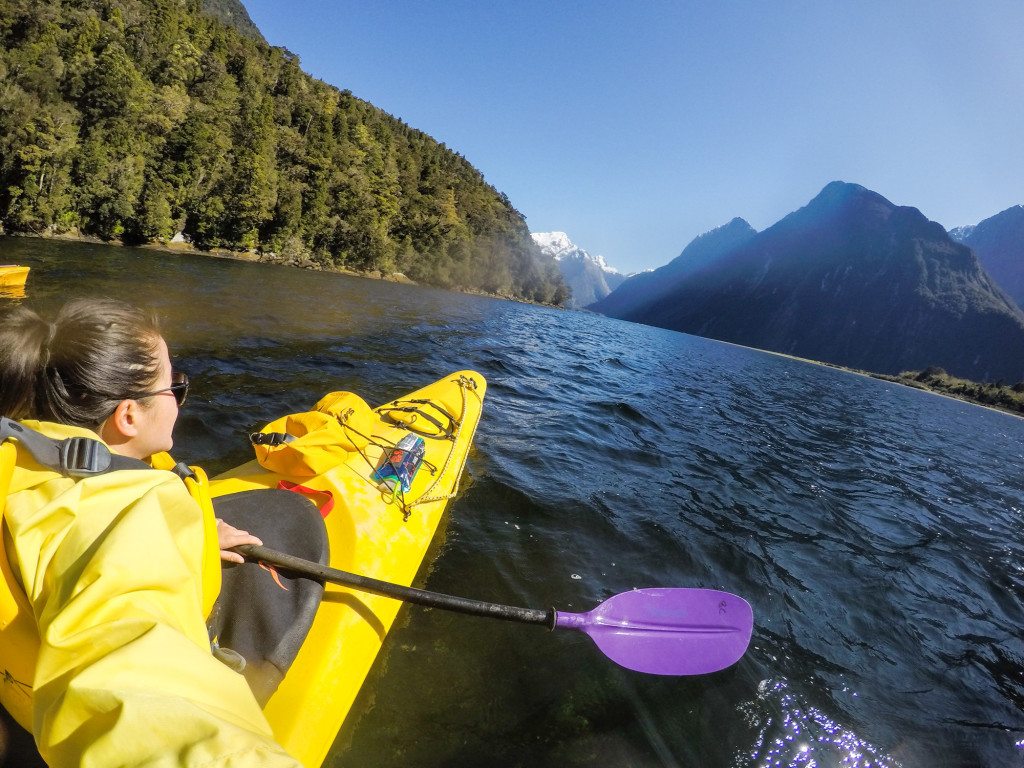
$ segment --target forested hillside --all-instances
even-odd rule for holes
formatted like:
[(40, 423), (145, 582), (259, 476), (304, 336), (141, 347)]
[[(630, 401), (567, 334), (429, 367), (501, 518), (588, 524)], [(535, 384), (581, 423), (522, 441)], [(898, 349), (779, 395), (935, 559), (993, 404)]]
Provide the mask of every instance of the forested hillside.
[(554, 263), (540, 258), (521, 215), (464, 158), (366, 102), (302, 73), (297, 56), (252, 38), (202, 12), (201, 0), (3, 0), (0, 4), (0, 223), (7, 232), (57, 233), (75, 232), (133, 243), (167, 240), (180, 231), (198, 247), (248, 250), (359, 270), (400, 271), (421, 282), (560, 303), (567, 293)]

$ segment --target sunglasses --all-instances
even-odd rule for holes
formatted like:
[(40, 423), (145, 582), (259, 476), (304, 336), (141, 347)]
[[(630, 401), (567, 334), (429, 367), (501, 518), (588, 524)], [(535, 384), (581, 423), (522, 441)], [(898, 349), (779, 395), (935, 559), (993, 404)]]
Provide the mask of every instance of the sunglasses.
[(136, 395), (131, 399), (141, 399), (166, 392), (172, 393), (179, 408), (184, 405), (187, 397), (190, 382), (187, 374), (181, 371), (172, 371), (171, 378), (172, 383), (169, 387), (150, 392), (142, 393)]

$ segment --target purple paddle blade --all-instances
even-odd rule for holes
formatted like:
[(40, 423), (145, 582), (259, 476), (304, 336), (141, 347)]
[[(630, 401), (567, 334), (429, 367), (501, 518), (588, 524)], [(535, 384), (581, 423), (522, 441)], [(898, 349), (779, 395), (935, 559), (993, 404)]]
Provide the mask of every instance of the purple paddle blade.
[(717, 590), (685, 588), (654, 588), (634, 590), (615, 595), (587, 613), (556, 613), (555, 627), (579, 630), (590, 636), (602, 652), (618, 664), (631, 670), (662, 675), (693, 675), (711, 673), (732, 665), (742, 657), (749, 643), (754, 625), (751, 606), (739, 596)]

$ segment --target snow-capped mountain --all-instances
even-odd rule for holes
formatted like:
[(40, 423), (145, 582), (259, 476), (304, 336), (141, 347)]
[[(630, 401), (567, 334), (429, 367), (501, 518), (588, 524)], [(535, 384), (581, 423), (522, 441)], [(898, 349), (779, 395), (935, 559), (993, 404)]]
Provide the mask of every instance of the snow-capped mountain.
[(544, 253), (560, 261), (566, 258), (577, 257), (582, 257), (594, 262), (604, 271), (619, 274), (618, 270), (608, 265), (603, 256), (595, 256), (574, 244), (565, 232), (547, 232), (545, 233), (532, 233), (531, 237)]
[(949, 234), (952, 239), (957, 242), (964, 243), (973, 233), (976, 228), (976, 225), (966, 225), (953, 228), (948, 231)]
[(552, 257), (557, 262), (563, 276), (571, 291), (571, 297), (566, 306), (577, 308), (586, 306), (605, 297), (628, 277), (606, 263), (602, 256), (595, 256), (573, 243), (565, 232), (561, 232), (531, 233), (534, 241), (545, 255)]

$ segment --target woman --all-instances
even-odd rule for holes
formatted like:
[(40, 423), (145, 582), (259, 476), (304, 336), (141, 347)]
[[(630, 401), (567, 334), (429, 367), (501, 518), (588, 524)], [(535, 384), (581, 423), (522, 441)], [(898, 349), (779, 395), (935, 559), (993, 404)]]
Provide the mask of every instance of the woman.
[[(0, 327), (0, 414), (14, 419), (29, 418), (92, 429), (116, 454), (144, 460), (173, 447), (172, 430), (189, 388), (188, 376), (172, 369), (167, 344), (162, 337), (155, 318), (125, 303), (103, 300), (82, 300), (66, 304), (52, 324), (44, 321), (33, 311), (22, 306), (10, 313)], [(259, 539), (218, 520), (217, 525), (222, 560), (241, 563), (245, 559), (229, 549), (242, 544), (263, 544)]]
[[(40, 637), (33, 689), (32, 730), (41, 754), (51, 766), (106, 765), (296, 766), (273, 740), (270, 730), (243, 678), (218, 662), (211, 653), (204, 620), (220, 583), (216, 559), (242, 560), (227, 548), (260, 541), (241, 530), (214, 523), (211, 508), (189, 494), (190, 485), (165, 469), (123, 470), (77, 480), (40, 467), (19, 449), (4, 510), (4, 551), (33, 611)], [(171, 432), (188, 387), (187, 377), (173, 371), (168, 350), (154, 319), (131, 305), (109, 300), (76, 300), (64, 306), (51, 323), (21, 306), (0, 319), (0, 413), (54, 438), (99, 437), (115, 453), (170, 469)]]

